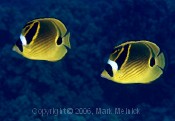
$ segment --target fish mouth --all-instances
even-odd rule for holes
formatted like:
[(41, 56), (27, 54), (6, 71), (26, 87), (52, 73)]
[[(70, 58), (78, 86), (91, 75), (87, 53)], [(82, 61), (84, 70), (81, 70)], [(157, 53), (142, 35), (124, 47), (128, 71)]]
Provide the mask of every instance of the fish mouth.
[(21, 54), (21, 53), (17, 46), (15, 44), (12, 48), (12, 51), (14, 51), (20, 54)]
[(13, 51), (17, 51), (17, 49), (14, 45), (12, 48)]
[(101, 78), (107, 79), (108, 80), (112, 80), (110, 79), (105, 76), (104, 77), (101, 73)]
[(108, 79), (105, 75), (107, 75), (104, 73), (106, 73), (105, 69), (101, 74), (100, 76), (103, 78)]
[(100, 76), (103, 78), (104, 78), (106, 77), (101, 74)]

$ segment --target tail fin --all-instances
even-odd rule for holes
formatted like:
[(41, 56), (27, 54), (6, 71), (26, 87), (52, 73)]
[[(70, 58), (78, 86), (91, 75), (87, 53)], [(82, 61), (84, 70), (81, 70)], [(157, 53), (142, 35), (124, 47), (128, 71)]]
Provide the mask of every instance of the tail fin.
[(162, 69), (166, 68), (165, 67), (165, 57), (163, 53), (164, 52), (160, 53), (157, 57), (156, 60), (155, 60), (157, 65)]
[(70, 41), (70, 33), (67, 33), (63, 38), (63, 44), (69, 48), (71, 48)]

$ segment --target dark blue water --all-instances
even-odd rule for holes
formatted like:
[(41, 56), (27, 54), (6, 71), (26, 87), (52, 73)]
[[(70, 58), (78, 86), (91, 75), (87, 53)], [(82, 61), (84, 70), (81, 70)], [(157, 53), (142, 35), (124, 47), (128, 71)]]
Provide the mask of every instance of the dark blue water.
[[(0, 120), (3, 121), (174, 121), (175, 117), (175, 74), (174, 76), (175, 68), (175, 33), (175, 2), (172, 0), (116, 0), (110, 2), (106, 0), (93, 1), (85, 0), (54, 0), (32, 1), (27, 0), (19, 1), (21, 0), (11, 1), (1, 0), (0, 5), (0, 50)], [(159, 45), (162, 50), (166, 53), (167, 65), (165, 72), (159, 79), (150, 84), (142, 84), (124, 85), (113, 82), (100, 77), (102, 71), (109, 55), (113, 47), (128, 40), (142, 40), (144, 39), (149, 40)], [(71, 33), (71, 44), (72, 48), (62, 60), (57, 62), (35, 61), (29, 60), (12, 51), (12, 47), (19, 37), (21, 30), (25, 23), (36, 18), (42, 17), (53, 17), (62, 21)]]

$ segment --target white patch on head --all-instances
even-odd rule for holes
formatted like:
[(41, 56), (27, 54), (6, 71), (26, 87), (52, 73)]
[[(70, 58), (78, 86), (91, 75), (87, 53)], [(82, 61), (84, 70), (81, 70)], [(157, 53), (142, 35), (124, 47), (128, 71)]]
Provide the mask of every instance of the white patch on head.
[(107, 63), (110, 65), (111, 65), (112, 69), (117, 71), (118, 69), (118, 65), (115, 61), (111, 61), (110, 58)]
[(20, 39), (22, 43), (22, 45), (27, 45), (27, 41), (25, 37), (21, 34), (20, 37)]

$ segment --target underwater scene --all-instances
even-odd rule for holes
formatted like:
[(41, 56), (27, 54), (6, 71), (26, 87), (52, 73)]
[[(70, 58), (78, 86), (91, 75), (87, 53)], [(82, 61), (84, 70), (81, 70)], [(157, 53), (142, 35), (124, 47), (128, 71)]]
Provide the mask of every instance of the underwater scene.
[(0, 46), (0, 121), (175, 121), (175, 23), (175, 0), (98, 0), (94, 1), (86, 0), (10, 0), (0, 0), (0, 38), (1, 36)]

